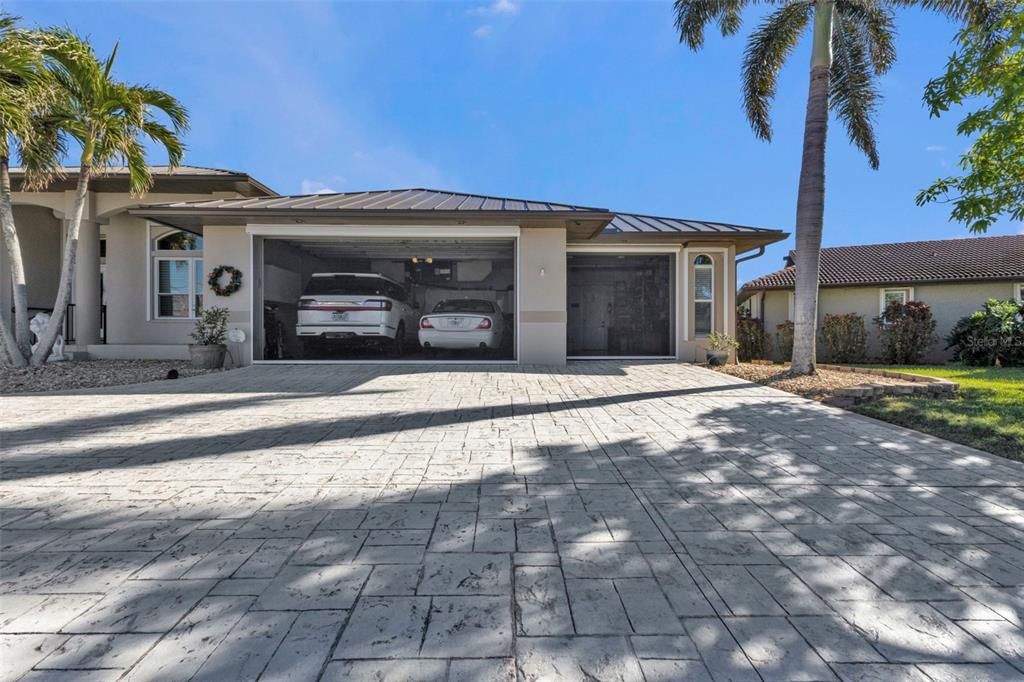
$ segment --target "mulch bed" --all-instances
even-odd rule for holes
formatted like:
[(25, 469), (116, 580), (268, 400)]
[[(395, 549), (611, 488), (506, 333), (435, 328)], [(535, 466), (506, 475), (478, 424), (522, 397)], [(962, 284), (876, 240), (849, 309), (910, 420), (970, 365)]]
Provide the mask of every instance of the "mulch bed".
[(92, 360), (55, 363), (33, 368), (15, 368), (0, 366), (0, 394), (22, 393), (106, 387), (166, 380), (170, 370), (176, 370), (180, 377), (196, 376), (222, 370), (194, 370), (188, 360)]
[(913, 386), (913, 382), (888, 377), (851, 372), (843, 372), (819, 368), (815, 376), (797, 376), (792, 374), (788, 366), (740, 363), (711, 368), (718, 371), (762, 385), (768, 386), (818, 401), (827, 402), (835, 397), (837, 389), (854, 387), (866, 384), (901, 385)]

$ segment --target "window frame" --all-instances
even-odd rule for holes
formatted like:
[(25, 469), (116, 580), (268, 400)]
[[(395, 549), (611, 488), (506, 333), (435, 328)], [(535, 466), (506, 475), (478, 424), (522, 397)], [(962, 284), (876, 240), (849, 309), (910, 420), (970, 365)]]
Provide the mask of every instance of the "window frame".
[[(702, 253), (698, 253), (692, 258), (691, 262), (694, 273), (694, 288), (693, 293), (694, 315), (694, 338), (705, 338), (715, 331), (716, 316), (715, 315), (715, 271), (714, 258), (708, 254)], [(710, 298), (697, 298), (697, 273), (702, 270), (709, 270), (711, 283)], [(697, 314), (696, 312), (698, 303), (707, 303), (710, 307), (709, 331), (704, 332), (697, 329)], [(706, 258), (710, 262), (699, 264), (696, 262), (702, 258)]]
[[(197, 320), (202, 304), (196, 299), (207, 295), (204, 273), (204, 253), (203, 249), (189, 250), (158, 250), (157, 243), (175, 232), (187, 232), (179, 229), (168, 229), (164, 226), (149, 224), (147, 247), (148, 251), (149, 287), (149, 320), (162, 322), (191, 321)], [(160, 315), (159, 297), (170, 295), (159, 291), (160, 261), (188, 261), (188, 316), (168, 316)], [(199, 239), (203, 239), (202, 235), (198, 235)]]
[(1020, 282), (1015, 284), (1015, 297), (1018, 302), (1024, 304), (1024, 282)]
[(879, 290), (879, 315), (884, 314), (887, 306), (886, 299), (889, 293), (901, 292), (904, 296), (903, 303), (904, 305), (914, 299), (914, 291), (913, 287), (884, 287)]

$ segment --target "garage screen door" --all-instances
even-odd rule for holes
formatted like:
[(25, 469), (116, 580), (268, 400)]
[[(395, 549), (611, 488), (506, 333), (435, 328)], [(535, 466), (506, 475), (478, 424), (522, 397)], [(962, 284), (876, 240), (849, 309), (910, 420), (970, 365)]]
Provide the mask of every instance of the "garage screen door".
[(570, 357), (635, 356), (667, 356), (673, 354), (674, 298), (673, 255), (601, 255), (569, 254), (567, 284), (568, 303), (567, 318), (567, 350)]
[(265, 238), (261, 246), (263, 265), (262, 308), (263, 346), (256, 349), (258, 360), (437, 360), (464, 361), (515, 360), (515, 241), (507, 239), (432, 240), (420, 239), (289, 239)]

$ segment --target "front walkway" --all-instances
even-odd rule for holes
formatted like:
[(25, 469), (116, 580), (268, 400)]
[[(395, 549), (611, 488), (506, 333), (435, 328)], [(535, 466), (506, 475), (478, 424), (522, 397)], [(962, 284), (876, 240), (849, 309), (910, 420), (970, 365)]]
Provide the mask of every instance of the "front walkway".
[(0, 399), (3, 447), (0, 661), (3, 679), (90, 680), (315, 680), (706, 680), (885, 680), (1020, 679), (1024, 672), (1024, 466), (687, 365), (583, 363), (559, 370), (308, 366), (263, 368), (139, 386)]

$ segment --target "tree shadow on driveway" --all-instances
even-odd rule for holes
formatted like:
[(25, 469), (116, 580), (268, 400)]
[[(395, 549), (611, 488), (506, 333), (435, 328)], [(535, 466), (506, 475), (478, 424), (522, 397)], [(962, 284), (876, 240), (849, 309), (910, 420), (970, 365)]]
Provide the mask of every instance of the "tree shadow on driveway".
[(325, 405), (319, 397), (286, 401), (276, 413), (259, 401), (222, 412), (172, 413), (164, 419), (65, 432), (61, 443), (25, 442), (14, 475), (2, 488), (1, 640), (11, 676), (28, 670), (101, 679), (598, 679), (830, 679), (872, 674), (888, 679), (917, 674), (1012, 678), (1024, 672), (1014, 646), (1024, 616), (1021, 466), (822, 406), (733, 383), (715, 390), (708, 373), (668, 364), (627, 372), (651, 391), (608, 377), (569, 387), (565, 378), (468, 373), (395, 389), (396, 376), (367, 382), (368, 394)]

